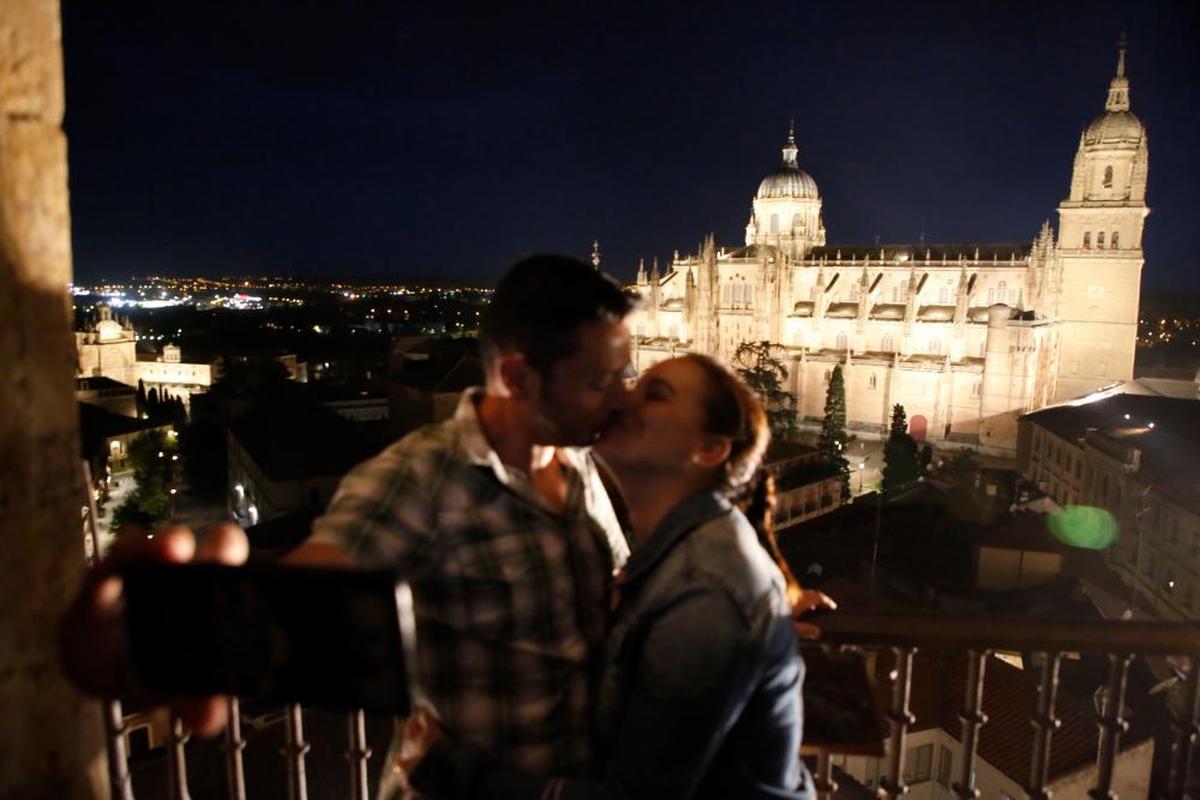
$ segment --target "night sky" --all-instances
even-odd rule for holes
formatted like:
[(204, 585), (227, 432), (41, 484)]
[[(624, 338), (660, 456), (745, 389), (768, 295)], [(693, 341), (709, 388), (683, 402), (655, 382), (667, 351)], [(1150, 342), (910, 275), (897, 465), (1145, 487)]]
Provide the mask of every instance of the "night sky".
[(721, 244), (740, 245), (757, 182), (777, 165), (789, 118), (795, 116), (800, 165), (819, 183), (829, 244), (928, 241), (1029, 241), (1065, 195), (1081, 129), (1102, 110), (1122, 28), (1128, 33), (1132, 110), (1147, 125), (1151, 158), (1144, 286), (1152, 290), (1200, 290), (1200, 13), (1193, 3), (645, 3), (619, 11), (617, 4), (515, 3), (405, 5), (363, 2), (103, 3), (80, 0), (63, 3), (72, 220), (76, 276), (79, 281), (149, 274), (420, 278), (489, 283), (518, 256), (539, 250), (587, 254), (598, 237), (607, 270), (631, 278), (638, 259), (691, 251), (710, 230)]

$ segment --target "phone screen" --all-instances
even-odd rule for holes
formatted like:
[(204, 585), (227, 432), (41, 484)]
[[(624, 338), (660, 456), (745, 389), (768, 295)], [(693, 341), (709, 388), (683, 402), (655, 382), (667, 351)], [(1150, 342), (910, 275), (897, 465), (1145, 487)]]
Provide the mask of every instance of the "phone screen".
[(408, 587), (390, 573), (255, 565), (250, 566), (137, 564), (123, 570), (126, 621), (137, 679), (148, 689), (164, 695), (227, 694), (344, 709), (362, 708), (407, 715), (411, 706), (410, 672), (413, 661), (412, 603)]

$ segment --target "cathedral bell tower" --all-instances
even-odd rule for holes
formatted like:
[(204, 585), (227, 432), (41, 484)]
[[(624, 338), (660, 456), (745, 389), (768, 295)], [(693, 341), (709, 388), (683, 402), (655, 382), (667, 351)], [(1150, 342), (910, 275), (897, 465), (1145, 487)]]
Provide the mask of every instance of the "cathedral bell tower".
[(1121, 41), (1115, 77), (1110, 84), (1104, 113), (1093, 120), (1082, 133), (1074, 164), (1069, 196), (1059, 206), (1059, 254), (1061, 269), (1059, 313), (1062, 327), (1058, 375), (1054, 393), (1056, 402), (1078, 396), (1114, 382), (1132, 379), (1137, 330), (1141, 272), (1143, 264), (1142, 237), (1145, 218), (1150, 213), (1145, 198), (1148, 168), (1148, 145), (1144, 126), (1130, 111), (1129, 81), (1125, 74), (1125, 43)]

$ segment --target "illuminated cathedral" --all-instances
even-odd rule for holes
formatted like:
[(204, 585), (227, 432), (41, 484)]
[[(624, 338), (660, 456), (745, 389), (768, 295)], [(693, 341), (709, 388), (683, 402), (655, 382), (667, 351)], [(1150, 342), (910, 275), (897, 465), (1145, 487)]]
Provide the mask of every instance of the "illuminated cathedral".
[(869, 436), (887, 432), (894, 403), (906, 407), (912, 435), (921, 440), (958, 442), (1001, 454), (1015, 451), (1018, 415), (1132, 378), (1137, 327), (1148, 165), (1147, 137), (1143, 124), (1132, 114), (1122, 46), (1103, 110), (1081, 133), (1067, 197), (1059, 204), (1057, 232), (1047, 221), (1028, 244), (828, 245), (818, 184), (800, 165), (794, 134), (789, 130), (780, 165), (759, 183), (741, 246), (721, 246), (709, 235), (697, 253), (674, 257), (666, 269), (638, 267), (637, 286), (646, 302), (630, 319), (638, 369), (678, 353), (701, 352), (729, 361), (743, 342), (769, 341), (789, 371), (787, 389), (795, 395), (801, 426), (815, 425), (822, 417), (827, 383), (836, 364), (844, 368), (849, 432)]

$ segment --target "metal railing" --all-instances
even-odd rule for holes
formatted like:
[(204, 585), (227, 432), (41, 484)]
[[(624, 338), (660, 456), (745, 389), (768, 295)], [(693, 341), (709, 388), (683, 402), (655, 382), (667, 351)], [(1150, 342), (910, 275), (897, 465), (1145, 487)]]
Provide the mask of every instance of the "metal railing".
[[(1135, 656), (1184, 656), (1190, 661), (1185, 683), (1185, 697), (1175, 721), (1169, 774), (1164, 797), (1184, 798), (1200, 729), (1200, 626), (1186, 623), (1046, 619), (981, 615), (841, 611), (821, 618), (822, 643), (878, 650), (891, 649), (895, 655), (891, 704), (886, 715), (891, 727), (887, 755), (887, 771), (880, 781), (881, 797), (898, 798), (908, 791), (904, 780), (905, 738), (915, 720), (910, 711), (913, 657), (919, 649), (967, 652), (967, 677), (962, 712), (961, 767), (951, 789), (962, 800), (980, 796), (974, 782), (980, 736), (986, 736), (986, 715), (981, 711), (987, 660), (992, 651), (1016, 651), (1043, 655), (1037, 712), (1031, 721), (1035, 731), (1029, 777), (1025, 788), (1032, 799), (1049, 799), (1049, 768), (1053, 734), (1060, 722), (1055, 715), (1061, 661), (1065, 653), (1094, 653), (1108, 656), (1107, 693), (1095, 719), (1099, 728), (1096, 784), (1089, 793), (1092, 798), (1113, 799), (1113, 772), (1122, 734), (1129, 728), (1123, 713), (1129, 668)], [(821, 757), (815, 778), (819, 797), (828, 799), (836, 789), (830, 758)]]
[[(1024, 617), (842, 611), (821, 618), (822, 644), (895, 652), (886, 771), (880, 782), (881, 797), (898, 798), (908, 791), (904, 780), (905, 740), (914, 718), (910, 710), (914, 656), (920, 650), (967, 652), (967, 676), (962, 718), (961, 763), (952, 791), (963, 800), (979, 797), (975, 773), (980, 738), (987, 735), (982, 703), (987, 659), (992, 651), (1014, 651), (1043, 654), (1036, 715), (1030, 720), (1035, 730), (1027, 791), (1032, 799), (1047, 800), (1052, 737), (1060, 722), (1055, 714), (1061, 660), (1066, 653), (1096, 653), (1108, 656), (1107, 699), (1098, 712), (1097, 780), (1090, 797), (1112, 799), (1113, 768), (1127, 724), (1123, 711), (1129, 667), (1135, 656), (1184, 656), (1190, 661), (1176, 722), (1165, 798), (1184, 798), (1200, 730), (1200, 625), (1185, 623), (1083, 620), (1052, 620)], [(304, 739), (302, 708), (292, 704), (284, 709), (286, 737), (284, 750), (289, 800), (307, 799), (305, 760), (311, 746)], [(109, 700), (105, 716), (112, 798), (133, 800), (120, 704)], [(368, 798), (368, 763), (372, 753), (368, 747), (363, 711), (348, 714), (349, 796), (355, 800)], [(228, 795), (231, 800), (246, 800), (240, 708), (236, 698), (232, 702), (224, 742)], [(168, 738), (169, 792), (177, 800), (189, 799), (185, 753), (188, 736), (178, 719), (171, 719)], [(829, 798), (836, 789), (830, 753), (818, 755), (816, 781), (819, 798)]]
[[(283, 709), (285, 741), (282, 753), (284, 758), (289, 800), (308, 800), (308, 787), (305, 759), (311, 748), (304, 736), (302, 706), (292, 703)], [(105, 701), (105, 718), (111, 797), (115, 800), (134, 800), (125, 736), (129, 731), (123, 721), (121, 703), (116, 700)], [(227, 797), (231, 800), (247, 800), (243, 752), (247, 743), (243, 737), (240, 704), (237, 698), (231, 698), (223, 745), (226, 776)], [(344, 754), (350, 765), (348, 797), (354, 800), (366, 800), (369, 796), (368, 762), (373, 753), (367, 744), (365, 713), (360, 709), (348, 713), (348, 745)], [(168, 796), (174, 800), (190, 800), (187, 773), (186, 746), (191, 738), (179, 718), (173, 716), (169, 719), (166, 747), (167, 763)]]

